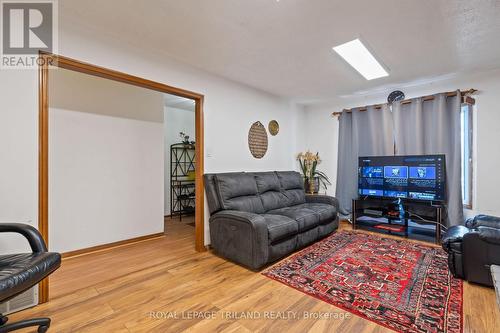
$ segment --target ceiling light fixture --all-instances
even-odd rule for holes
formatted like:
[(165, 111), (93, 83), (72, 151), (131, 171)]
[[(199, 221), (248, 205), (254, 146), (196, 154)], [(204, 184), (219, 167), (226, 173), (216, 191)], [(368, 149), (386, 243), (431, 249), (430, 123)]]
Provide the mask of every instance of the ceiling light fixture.
[(332, 48), (337, 53), (355, 69), (367, 80), (370, 80), (388, 76), (389, 74), (366, 47), (359, 39), (356, 39)]

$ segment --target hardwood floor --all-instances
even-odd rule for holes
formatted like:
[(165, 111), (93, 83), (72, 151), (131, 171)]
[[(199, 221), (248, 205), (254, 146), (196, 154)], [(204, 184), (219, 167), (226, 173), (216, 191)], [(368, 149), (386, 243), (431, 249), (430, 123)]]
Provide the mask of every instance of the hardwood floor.
[[(51, 332), (269, 332), (392, 332), (387, 329), (302, 293), (266, 277), (219, 258), (210, 252), (198, 253), (194, 250), (194, 228), (184, 223), (166, 220), (167, 232), (165, 237), (63, 260), (62, 267), (51, 276), (51, 299), (48, 303), (10, 316), (11, 321), (38, 316), (48, 316), (52, 318)], [(496, 304), (494, 290), (465, 283), (464, 298), (464, 320), (465, 332), (495, 332), (500, 326), (500, 317)], [(305, 313), (321, 318), (294, 318)], [(342, 229), (351, 227), (346, 224), (342, 224)]]

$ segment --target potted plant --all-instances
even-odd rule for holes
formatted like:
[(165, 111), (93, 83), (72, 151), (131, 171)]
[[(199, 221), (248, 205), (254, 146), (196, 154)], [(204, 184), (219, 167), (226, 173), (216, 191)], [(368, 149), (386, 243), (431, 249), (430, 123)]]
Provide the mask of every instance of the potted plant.
[(318, 193), (321, 186), (326, 190), (328, 185), (332, 185), (329, 180), (325, 173), (317, 169), (317, 165), (321, 163), (320, 157), (318, 152), (315, 154), (308, 151), (306, 153), (302, 152), (298, 154), (297, 159), (299, 162), (301, 171), (304, 178), (306, 192), (311, 193)]
[(179, 135), (181, 139), (183, 144), (186, 145), (194, 145), (195, 143), (195, 141), (190, 141), (190, 136), (183, 132), (180, 132)]

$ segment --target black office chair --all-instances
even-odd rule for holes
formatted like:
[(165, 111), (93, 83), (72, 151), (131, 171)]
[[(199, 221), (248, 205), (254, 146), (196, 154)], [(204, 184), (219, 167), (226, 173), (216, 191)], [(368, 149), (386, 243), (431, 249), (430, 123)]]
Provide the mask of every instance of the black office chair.
[[(31, 226), (23, 224), (13, 223), (0, 223), (0, 232), (10, 232), (22, 234), (27, 239), (32, 250), (32, 253), (13, 254), (0, 255), (0, 304), (18, 295), (32, 287), (49, 275), (59, 267), (61, 263), (61, 257), (59, 253), (54, 253), (48, 252), (45, 242), (39, 232)], [(0, 313), (0, 333), (9, 332), (24, 328), (38, 326), (38, 332), (42, 333), (47, 331), (50, 325), (50, 318), (35, 318), (7, 324), (8, 318)]]

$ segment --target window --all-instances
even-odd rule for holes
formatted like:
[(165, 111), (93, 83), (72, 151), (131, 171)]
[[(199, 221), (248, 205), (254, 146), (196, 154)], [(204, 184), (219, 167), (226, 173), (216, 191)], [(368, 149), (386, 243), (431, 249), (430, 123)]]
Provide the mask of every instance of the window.
[(473, 107), (469, 104), (463, 104), (461, 108), (461, 147), (462, 175), (462, 195), (464, 207), (470, 209), (472, 208), (472, 203), (473, 179), (472, 175), (473, 169), (473, 153), (472, 149), (473, 133)]

